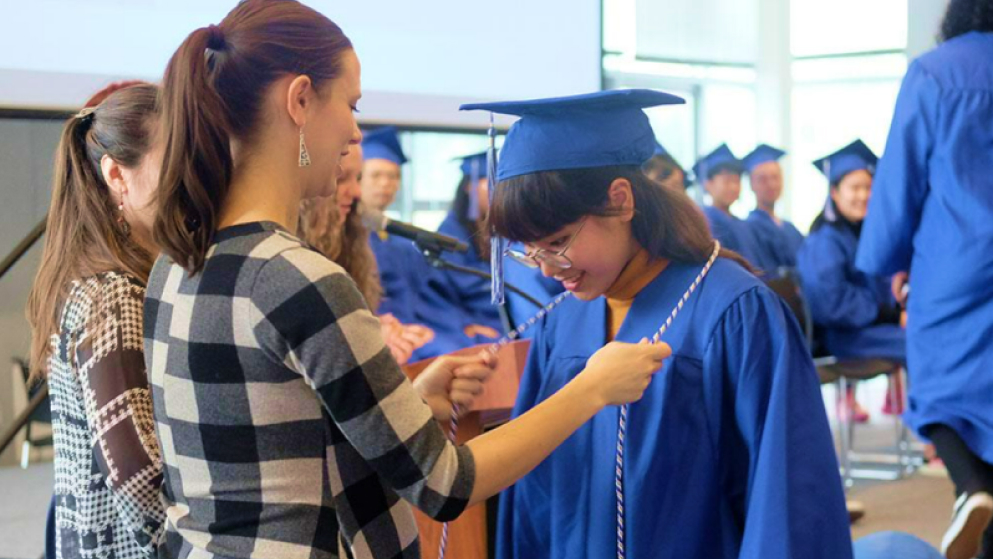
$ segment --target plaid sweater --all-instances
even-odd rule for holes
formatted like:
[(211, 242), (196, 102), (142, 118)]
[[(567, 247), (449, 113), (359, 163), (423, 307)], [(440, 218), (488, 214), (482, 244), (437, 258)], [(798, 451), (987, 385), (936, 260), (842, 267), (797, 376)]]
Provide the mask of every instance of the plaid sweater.
[(240, 224), (217, 232), (202, 271), (192, 277), (166, 257), (159, 258), (150, 276), (145, 307), (145, 345), (157, 426), (164, 459), (167, 536), (162, 552), (168, 557), (295, 558), (419, 558), (418, 533), (408, 501), (440, 521), (458, 516), (467, 504), (474, 483), (475, 467), (470, 450), (449, 444), (426, 404), (420, 399), (383, 344), (378, 320), (368, 311), (354, 283), (343, 270), (273, 223)]

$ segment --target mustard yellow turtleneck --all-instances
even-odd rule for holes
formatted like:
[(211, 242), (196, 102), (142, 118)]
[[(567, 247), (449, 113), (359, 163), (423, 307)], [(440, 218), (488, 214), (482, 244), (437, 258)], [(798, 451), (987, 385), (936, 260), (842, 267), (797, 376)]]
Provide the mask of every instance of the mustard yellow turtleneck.
[(635, 255), (605, 294), (607, 301), (607, 325), (608, 341), (612, 341), (616, 336), (630, 309), (636, 296), (666, 268), (669, 262), (667, 259), (651, 257), (643, 247)]

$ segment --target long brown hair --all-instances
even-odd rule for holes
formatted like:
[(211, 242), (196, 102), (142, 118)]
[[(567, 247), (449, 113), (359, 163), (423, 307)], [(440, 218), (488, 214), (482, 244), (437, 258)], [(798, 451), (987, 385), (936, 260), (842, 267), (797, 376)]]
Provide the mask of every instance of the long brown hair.
[(190, 34), (168, 63), (163, 84), (163, 123), (165, 152), (158, 194), (158, 208), (153, 237), (165, 254), (192, 274), (201, 269), (216, 228), (220, 205), (228, 190), (234, 166), (230, 143), (233, 138), (250, 145), (263, 117), (263, 102), (267, 88), (283, 75), (308, 75), (316, 89), (339, 75), (341, 54), (352, 48), (350, 42), (337, 25), (318, 12), (294, 0), (245, 0), (232, 10), (219, 25), (199, 29)]
[(343, 268), (355, 282), (360, 292), (364, 297), (369, 308), (374, 310), (378, 307), (382, 297), (382, 288), (379, 278), (377, 264), (369, 242), (369, 232), (363, 224), (358, 211), (358, 199), (353, 204), (352, 209), (342, 225), (341, 216), (335, 198), (331, 197), (310, 199), (302, 202), (300, 216), (300, 234), (304, 241)]
[(452, 205), (452, 211), (458, 221), (469, 233), (472, 245), (480, 260), (488, 263), (490, 259), (490, 239), (484, 219), (475, 220), (470, 217), (473, 200), (470, 194), (470, 188), (478, 188), (478, 185), (471, 185), (472, 175), (464, 174), (458, 186)]
[[(607, 166), (594, 168), (539, 172), (512, 178), (498, 183), (490, 209), (489, 219), (497, 233), (514, 241), (533, 242), (549, 236), (586, 215), (608, 216), (617, 214), (617, 210), (610, 207), (608, 195), (610, 185), (618, 178), (629, 180), (636, 203), (631, 225), (634, 238), (650, 255), (679, 262), (704, 263), (713, 251), (714, 242), (703, 214), (688, 197), (663, 187), (647, 178), (638, 166)], [(747, 261), (733, 251), (721, 249), (720, 255), (734, 260), (751, 270)]]
[(127, 272), (145, 283), (152, 264), (152, 256), (129, 238), (118, 222), (118, 211), (101, 171), (101, 160), (106, 155), (124, 167), (137, 168), (150, 149), (156, 112), (157, 87), (149, 84), (129, 84), (114, 91), (109, 88), (94, 96), (84, 113), (71, 118), (64, 125), (55, 157), (54, 181), (43, 252), (27, 305), (27, 316), (32, 328), (32, 344), (30, 364), (33, 376), (43, 376), (52, 338), (58, 331), (60, 316), (72, 281), (106, 271)]

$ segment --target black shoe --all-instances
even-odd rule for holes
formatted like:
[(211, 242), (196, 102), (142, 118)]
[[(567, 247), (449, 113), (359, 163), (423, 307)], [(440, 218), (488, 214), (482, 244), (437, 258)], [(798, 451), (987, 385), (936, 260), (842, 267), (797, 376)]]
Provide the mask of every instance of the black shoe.
[(942, 541), (942, 552), (947, 559), (974, 559), (980, 552), (982, 546), (984, 533), (993, 518), (993, 498), (990, 494), (983, 492), (971, 494), (963, 493), (956, 502), (951, 523)]

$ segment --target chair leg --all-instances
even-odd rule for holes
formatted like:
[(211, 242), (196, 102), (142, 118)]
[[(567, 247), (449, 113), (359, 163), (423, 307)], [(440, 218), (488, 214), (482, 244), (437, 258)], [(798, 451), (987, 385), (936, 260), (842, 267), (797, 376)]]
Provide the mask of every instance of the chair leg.
[[(851, 411), (847, 407), (843, 406), (838, 416), (838, 420), (840, 444), (840, 459), (842, 471), (843, 484), (846, 490), (853, 485), (851, 470), (851, 432), (852, 424)], [(844, 376), (839, 376), (837, 383), (839, 397), (839, 401), (845, 402), (847, 397), (848, 381)]]
[(22, 469), (27, 469), (29, 465), (32, 446), (30, 440), (25, 440), (22, 446), (21, 461), (21, 465), (20, 463)]

